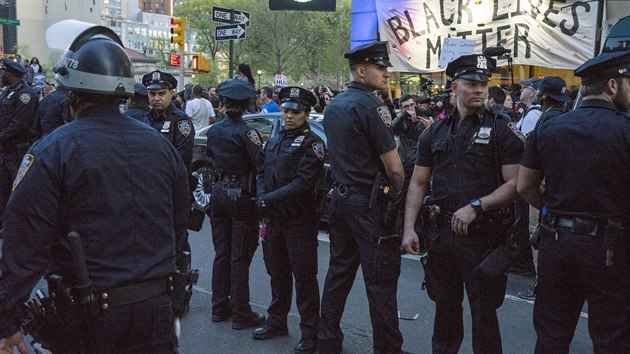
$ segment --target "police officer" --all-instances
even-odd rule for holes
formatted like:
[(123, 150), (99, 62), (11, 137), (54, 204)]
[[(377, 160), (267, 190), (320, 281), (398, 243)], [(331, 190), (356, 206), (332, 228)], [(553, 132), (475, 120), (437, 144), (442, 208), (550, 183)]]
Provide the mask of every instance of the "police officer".
[[(132, 94), (134, 79), (131, 62), (116, 34), (108, 28), (95, 26), (79, 34), (61, 59), (55, 79), (70, 92), (70, 103), (77, 116), (74, 121), (55, 130), (34, 144), (25, 156), (13, 186), (14, 190), (6, 210), (3, 228), (5, 237), (0, 264), (0, 352), (10, 351), (15, 345), (26, 354), (20, 330), (20, 306), (44, 272), (62, 275), (64, 284), (73, 284), (78, 274), (65, 238), (70, 231), (79, 232), (84, 249), (91, 289), (87, 308), (77, 320), (76, 332), (67, 333), (66, 324), (55, 329), (48, 339), (56, 344), (51, 348), (55, 353), (113, 353), (118, 351), (177, 353), (177, 339), (174, 333), (168, 275), (174, 272), (179, 241), (185, 234), (190, 203), (186, 172), (177, 151), (153, 129), (118, 112), (119, 102)], [(70, 316), (69, 312), (58, 315)]]
[[(496, 63), (495, 59), (482, 55), (464, 55), (448, 64), (446, 74), (453, 79), (451, 87), (456, 97), (456, 107), (450, 115), (429, 127), (419, 139), (419, 154), (407, 194), (403, 243), (408, 252), (418, 254), (420, 241), (413, 227), (424, 198), (430, 193), (429, 204), (434, 204), (432, 218), (424, 223), (423, 234), (428, 253), (428, 261), (425, 266), (426, 285), (429, 296), (436, 304), (432, 342), (433, 352), (458, 353), (463, 337), (462, 301), (465, 287), (471, 309), (472, 318), (473, 352), (478, 353), (501, 353), (502, 349), (496, 310), (503, 302), (506, 284), (506, 275), (493, 278), (476, 275), (475, 270), (489, 252), (500, 244), (507, 236), (497, 220), (499, 216), (495, 211), (512, 203), (517, 196), (515, 185), (523, 146), (522, 142), (504, 120), (485, 109), (484, 104), (488, 89), (488, 82)], [(431, 191), (428, 183), (432, 178)]]
[(37, 114), (38, 123), (40, 127), (40, 134), (43, 136), (49, 133), (58, 127), (71, 121), (72, 117), (68, 100), (68, 91), (60, 87), (58, 87), (40, 101)]
[(151, 109), (147, 115), (148, 120), (150, 125), (162, 133), (176, 148), (180, 153), (190, 176), (192, 173), (192, 160), (195, 132), (194, 127), (190, 119), (185, 112), (175, 107), (173, 103), (174, 91), (177, 87), (177, 80), (170, 74), (156, 70), (143, 76), (142, 82), (147, 88)]
[[(537, 334), (536, 353), (567, 353), (584, 301), (588, 301), (588, 313), (589, 329), (595, 353), (630, 353), (628, 311), (630, 307), (628, 284), (630, 271), (630, 241), (628, 233), (630, 222), (630, 153), (630, 123), (624, 113), (630, 110), (630, 50), (615, 52), (605, 52), (589, 60), (575, 70), (575, 75), (581, 77), (584, 99), (577, 109), (560, 115), (540, 125), (529, 135), (519, 172), (518, 191), (532, 206), (541, 209), (542, 218), (539, 251), (538, 281), (534, 309), (534, 325)], [(543, 177), (545, 181), (545, 193), (538, 190)]]
[(399, 199), (404, 178), (404, 173), (393, 136), (389, 129), (392, 123), (392, 117), (388, 107), (372, 94), (373, 90), (388, 87), (389, 67), (388, 42), (373, 42), (355, 48), (343, 56), (349, 59), (352, 80), (348, 89), (334, 98), (327, 107), (323, 123), (328, 139), (333, 179), (337, 186), (333, 192), (330, 204), (332, 211), (330, 226), (330, 262), (322, 297), (320, 327), (318, 334), (320, 353), (338, 353), (342, 351), (343, 334), (339, 326), (348, 294), (352, 287), (358, 266), (362, 267), (369, 305), (373, 331), (373, 344), (375, 353), (400, 353), (403, 340), (398, 327), (397, 303), (396, 296), (398, 279), (400, 272), (400, 238), (392, 231), (393, 225), (384, 223), (388, 198), (383, 187), (387, 187), (391, 199)]
[(128, 101), (128, 108), (125, 113), (129, 116), (150, 125), (148, 118), (148, 114), (150, 111), (148, 96), (148, 92), (145, 85), (138, 82), (134, 84), (134, 94)]
[(39, 137), (35, 129), (38, 105), (38, 96), (22, 79), (26, 71), (21, 63), (6, 58), (2, 60), (0, 72), (2, 85), (6, 87), (0, 96), (0, 221), (11, 192), (11, 187), (21, 161), (24, 154), (32, 143)]
[(233, 313), (232, 328), (239, 330), (258, 326), (264, 323), (265, 317), (252, 311), (249, 302), (249, 269), (253, 255), (258, 245), (258, 225), (254, 199), (255, 195), (255, 176), (261, 171), (264, 158), (261, 135), (254, 129), (249, 128), (242, 119), (242, 115), (256, 95), (253, 85), (245, 81), (234, 79), (222, 83), (217, 89), (226, 109), (226, 118), (207, 130), (207, 155), (213, 159), (215, 169), (212, 178), (214, 182), (211, 195), (210, 210), (215, 257), (213, 265), (212, 288), (212, 321), (219, 322), (226, 321)]
[(301, 318), (300, 327), (303, 335), (294, 350), (299, 353), (313, 353), (317, 345), (317, 329), (319, 317), (319, 288), (317, 280), (317, 268), (318, 227), (320, 215), (320, 204), (316, 189), (316, 184), (322, 173), (325, 154), (325, 144), (311, 129), (307, 121), (311, 108), (318, 102), (311, 91), (297, 87), (285, 87), (279, 93), (283, 115), (284, 129), (277, 135), (268, 141), (264, 150), (265, 155), (264, 172), (258, 177), (257, 192), (258, 197), (257, 206), (260, 216), (267, 218), (265, 238), (263, 245), (264, 258), (268, 273), (271, 278), (272, 300), (268, 310), (269, 316), (265, 324), (253, 331), (254, 339), (264, 339), (287, 334), (287, 317), (291, 304), (293, 281), (291, 276), (295, 276), (296, 302)]

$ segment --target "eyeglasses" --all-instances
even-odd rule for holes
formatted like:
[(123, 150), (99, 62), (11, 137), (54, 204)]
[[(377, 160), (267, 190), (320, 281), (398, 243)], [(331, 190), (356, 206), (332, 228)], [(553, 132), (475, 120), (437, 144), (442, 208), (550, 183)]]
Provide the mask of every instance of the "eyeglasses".
[(414, 103), (410, 103), (412, 104), (404, 105), (402, 107), (403, 110), (407, 110), (413, 108), (415, 108), (416, 104)]

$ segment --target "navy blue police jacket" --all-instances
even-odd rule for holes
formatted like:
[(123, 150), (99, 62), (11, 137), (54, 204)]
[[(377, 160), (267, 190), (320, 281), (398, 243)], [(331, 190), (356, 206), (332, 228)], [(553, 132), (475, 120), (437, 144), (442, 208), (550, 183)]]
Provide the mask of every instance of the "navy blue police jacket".
[(380, 155), (395, 149), (396, 145), (393, 135), (389, 129), (393, 119), (388, 107), (372, 94), (365, 84), (352, 80), (347, 90), (341, 93), (331, 100), (325, 111), (323, 123), (326, 133), (333, 181), (342, 185), (368, 187), (374, 184), (377, 172), (381, 172), (385, 178), (384, 167), (380, 159)]
[(225, 175), (234, 175), (240, 177), (245, 177), (253, 173), (257, 173), (256, 168), (264, 163), (264, 153), (262, 150), (262, 140), (257, 130), (249, 128), (242, 119), (234, 119), (227, 117), (226, 118), (212, 125), (207, 132), (207, 145), (206, 152), (209, 157), (213, 159), (214, 165), (216, 171)]
[(195, 132), (192, 122), (185, 112), (170, 104), (164, 111), (160, 112), (152, 110), (147, 114), (147, 118), (151, 126), (163, 134), (175, 147), (179, 152), (190, 176), (192, 172), (192, 163)]
[(272, 203), (290, 198), (294, 198), (314, 191), (323, 170), (323, 162), (326, 154), (324, 142), (311, 130), (309, 125), (306, 121), (301, 127), (291, 131), (284, 129), (266, 143), (264, 150), (264, 176), (259, 176), (257, 186), (257, 193), (259, 197), (264, 196), (265, 203)]
[(176, 252), (186, 235), (190, 203), (187, 177), (184, 165), (177, 151), (163, 136), (147, 125), (119, 113), (117, 105), (89, 107), (81, 111), (74, 121), (56, 129), (33, 145), (26, 154), (14, 183), (14, 187), (4, 215), (2, 256), (0, 266), (0, 339), (13, 334), (17, 330), (16, 309), (26, 300), (34, 286), (46, 270), (51, 274), (60, 274), (71, 279), (75, 276), (75, 269), (65, 237), (71, 231), (79, 232), (83, 244), (89, 277), (96, 291), (104, 290), (166, 276), (175, 271)]
[(24, 82), (20, 82), (15, 85), (6, 88), (0, 96), (0, 150), (11, 151), (28, 147), (40, 135), (36, 130), (36, 120), (39, 100), (37, 94), (28, 86)]

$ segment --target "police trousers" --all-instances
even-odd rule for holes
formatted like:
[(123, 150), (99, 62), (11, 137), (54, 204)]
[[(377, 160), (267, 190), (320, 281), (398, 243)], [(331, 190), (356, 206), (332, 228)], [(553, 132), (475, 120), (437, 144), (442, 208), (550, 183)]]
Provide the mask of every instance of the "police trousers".
[(538, 279), (534, 309), (534, 327), (538, 335), (535, 353), (569, 353), (569, 348), (584, 302), (588, 301), (588, 327), (595, 353), (630, 353), (630, 243), (627, 238), (627, 234), (621, 236), (614, 247), (613, 266), (605, 266), (606, 252), (602, 235), (591, 236), (572, 232), (568, 229), (557, 227), (557, 236), (541, 228), (538, 264)]
[(223, 315), (234, 312), (234, 321), (244, 321), (254, 316), (250, 305), (249, 276), (249, 268), (255, 251), (258, 245), (258, 224), (254, 202), (244, 189), (237, 201), (228, 197), (227, 188), (230, 184), (226, 182), (217, 182), (212, 189), (210, 205), (210, 215), (215, 256), (212, 273), (212, 310), (213, 314)]
[(318, 335), (320, 353), (337, 353), (342, 351), (343, 334), (340, 327), (340, 322), (348, 295), (352, 287), (359, 265), (361, 265), (367, 294), (373, 333), (373, 347), (375, 353), (400, 353), (403, 341), (399, 327), (397, 309), (397, 288), (401, 262), (400, 247), (400, 237), (384, 238), (385, 234), (383, 222), (384, 211), (382, 203), (378, 203), (369, 209), (369, 196), (350, 192), (344, 199), (335, 189), (330, 205), (332, 212), (330, 226), (330, 262), (322, 297), (320, 325)]
[(458, 236), (452, 231), (449, 223), (443, 222), (436, 225), (429, 223), (424, 230), (425, 243), (428, 251), (427, 263), (425, 267), (425, 278), (428, 295), (436, 304), (432, 342), (433, 353), (458, 353), (463, 339), (463, 309), (462, 304), (465, 287), (472, 318), (472, 344), (474, 353), (502, 353), (502, 347), (496, 310), (503, 304), (507, 280), (505, 275), (495, 278), (487, 278), (476, 273), (475, 269), (491, 250), (487, 240), (488, 235), (476, 235)]
[[(69, 353), (109, 354), (120, 353), (158, 353), (162, 354), (171, 353), (178, 353), (178, 342), (174, 330), (174, 315), (170, 296), (166, 294), (143, 301), (126, 305), (111, 307), (97, 315), (85, 321), (86, 333), (83, 334), (86, 344), (82, 351), (77, 348), (60, 350), (60, 352)], [(78, 341), (71, 341), (70, 345), (78, 343)]]
[(317, 259), (319, 213), (313, 213), (289, 219), (278, 218), (267, 222), (265, 240), (262, 244), (265, 264), (271, 281), (272, 300), (268, 310), (269, 316), (266, 322), (276, 328), (287, 328), (287, 316), (291, 307), (293, 283), (295, 277), (296, 303), (300, 316), (300, 327), (302, 334), (302, 339), (317, 339), (317, 328), (319, 320), (319, 310), (320, 306), (317, 276), (318, 266)]
[(2, 217), (11, 193), (14, 180), (16, 176), (22, 159), (22, 155), (18, 156), (18, 154), (6, 153), (2, 153), (0, 156), (0, 226), (2, 222)]

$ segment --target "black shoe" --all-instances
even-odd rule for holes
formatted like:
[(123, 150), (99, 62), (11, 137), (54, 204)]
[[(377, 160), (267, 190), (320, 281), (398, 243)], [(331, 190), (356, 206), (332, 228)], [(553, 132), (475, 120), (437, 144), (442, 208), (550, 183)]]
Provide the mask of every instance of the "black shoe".
[(295, 349), (295, 353), (314, 353), (317, 349), (317, 340), (313, 339), (303, 339), (296, 345)]
[(265, 321), (265, 316), (262, 315), (254, 312), (252, 317), (244, 319), (245, 320), (233, 320), (232, 325), (232, 329), (239, 330), (255, 327), (262, 325)]
[(288, 335), (288, 328), (276, 327), (266, 323), (261, 326), (254, 329), (252, 333), (254, 339), (268, 339), (273, 337), (280, 336)]
[(225, 321), (230, 318), (232, 314), (231, 311), (229, 312), (223, 312), (213, 313), (211, 319), (214, 322), (221, 322)]

